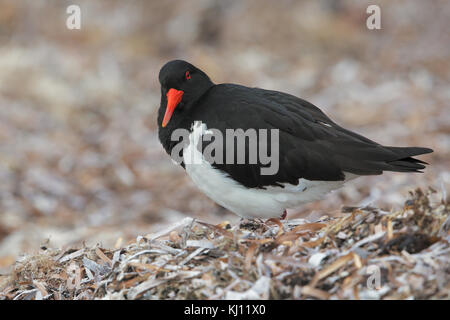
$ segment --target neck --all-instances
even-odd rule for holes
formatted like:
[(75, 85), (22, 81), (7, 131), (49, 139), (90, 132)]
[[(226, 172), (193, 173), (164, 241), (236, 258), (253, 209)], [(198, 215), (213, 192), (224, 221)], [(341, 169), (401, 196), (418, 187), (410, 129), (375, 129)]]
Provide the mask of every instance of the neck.
[(163, 128), (161, 125), (163, 117), (165, 112), (165, 108), (167, 101), (162, 94), (161, 101), (161, 105), (158, 111), (158, 133), (159, 139), (167, 153), (169, 154), (174, 146), (179, 141), (172, 141), (171, 136), (173, 131), (178, 128), (190, 130), (191, 122), (189, 120), (189, 116), (198, 103), (205, 95), (215, 84), (210, 81), (204, 84), (203, 90), (199, 90), (200, 94), (188, 96), (186, 100), (190, 102), (184, 103), (177, 108), (173, 114), (168, 124)]

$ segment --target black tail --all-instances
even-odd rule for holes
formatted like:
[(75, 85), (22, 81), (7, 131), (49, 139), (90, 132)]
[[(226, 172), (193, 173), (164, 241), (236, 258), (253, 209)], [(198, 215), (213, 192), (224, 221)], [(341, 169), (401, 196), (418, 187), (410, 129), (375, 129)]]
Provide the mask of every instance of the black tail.
[(394, 160), (386, 162), (391, 168), (385, 170), (399, 172), (423, 172), (419, 170), (425, 169), (425, 165), (429, 164), (425, 162), (412, 157), (415, 156), (430, 153), (434, 151), (428, 148), (414, 147), (384, 147), (395, 153), (399, 158)]

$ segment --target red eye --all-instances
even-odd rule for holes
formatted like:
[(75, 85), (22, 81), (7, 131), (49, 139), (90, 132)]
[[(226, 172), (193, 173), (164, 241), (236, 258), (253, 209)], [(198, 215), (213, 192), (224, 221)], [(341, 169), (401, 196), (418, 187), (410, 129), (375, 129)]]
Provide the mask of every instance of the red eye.
[(189, 71), (186, 71), (185, 75), (186, 79), (189, 79), (187, 80), (191, 79), (191, 76)]

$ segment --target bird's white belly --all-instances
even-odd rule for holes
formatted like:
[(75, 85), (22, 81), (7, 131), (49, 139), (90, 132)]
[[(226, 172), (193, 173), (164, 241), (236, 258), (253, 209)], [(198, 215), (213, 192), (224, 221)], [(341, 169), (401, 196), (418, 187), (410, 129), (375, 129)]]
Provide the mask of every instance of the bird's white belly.
[[(304, 179), (299, 179), (298, 185), (284, 184), (284, 187), (270, 186), (265, 189), (248, 188), (237, 182), (218, 169), (213, 168), (209, 162), (205, 160), (202, 154), (195, 147), (197, 144), (199, 135), (202, 134), (205, 128), (201, 130), (195, 127), (190, 136), (190, 143), (183, 150), (183, 157), (186, 171), (194, 183), (200, 190), (217, 203), (242, 217), (253, 218), (251, 217), (269, 218), (281, 216), (285, 209), (297, 207), (302, 204), (308, 202), (322, 199), (327, 193), (342, 186), (345, 181), (311, 181)], [(357, 176), (350, 177), (346, 175), (346, 181), (352, 178)]]

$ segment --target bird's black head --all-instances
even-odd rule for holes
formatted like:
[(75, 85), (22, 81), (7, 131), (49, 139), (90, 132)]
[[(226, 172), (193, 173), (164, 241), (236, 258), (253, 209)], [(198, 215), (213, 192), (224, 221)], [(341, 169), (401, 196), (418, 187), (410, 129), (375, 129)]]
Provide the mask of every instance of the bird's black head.
[(161, 69), (159, 75), (159, 79), (161, 86), (161, 103), (158, 116), (158, 126), (162, 127), (166, 127), (170, 122), (175, 123), (174, 119), (182, 117), (182, 113), (187, 112), (190, 107), (210, 88), (214, 85), (205, 73), (188, 62), (181, 60), (174, 60), (165, 64)]

